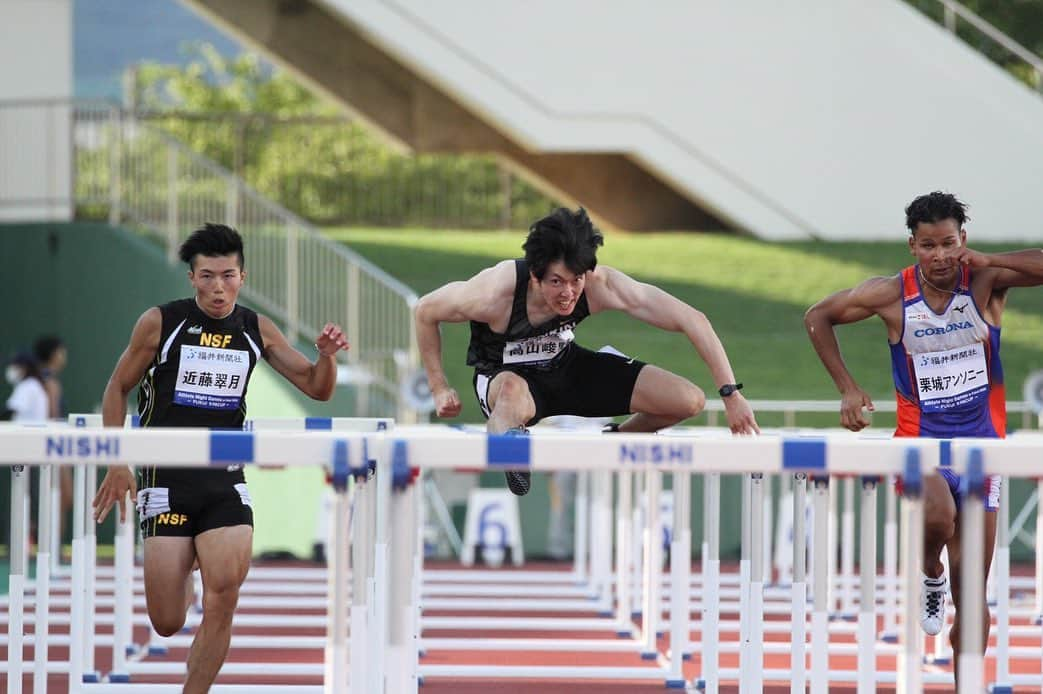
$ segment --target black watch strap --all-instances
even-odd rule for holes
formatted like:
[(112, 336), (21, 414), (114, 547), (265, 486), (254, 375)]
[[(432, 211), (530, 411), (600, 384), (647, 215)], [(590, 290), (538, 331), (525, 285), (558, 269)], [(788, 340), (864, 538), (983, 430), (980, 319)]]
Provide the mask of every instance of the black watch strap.
[(719, 388), (718, 392), (721, 397), (727, 397), (740, 390), (744, 387), (742, 383), (736, 383), (734, 384), (726, 384)]

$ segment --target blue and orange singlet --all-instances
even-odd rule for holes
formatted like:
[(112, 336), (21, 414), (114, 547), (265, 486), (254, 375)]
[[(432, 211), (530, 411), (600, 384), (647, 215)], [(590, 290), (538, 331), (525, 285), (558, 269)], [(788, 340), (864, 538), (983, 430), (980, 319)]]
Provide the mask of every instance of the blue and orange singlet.
[(897, 428), (894, 436), (942, 438), (981, 437), (1006, 437), (1006, 418), (1004, 381), (1000, 357), (1000, 328), (990, 325), (983, 317), (970, 292), (971, 270), (963, 266), (955, 292), (942, 313), (935, 313), (924, 299), (917, 266), (909, 266), (901, 272), (903, 292), (903, 324), (900, 342), (890, 345), (893, 376), (897, 400)]

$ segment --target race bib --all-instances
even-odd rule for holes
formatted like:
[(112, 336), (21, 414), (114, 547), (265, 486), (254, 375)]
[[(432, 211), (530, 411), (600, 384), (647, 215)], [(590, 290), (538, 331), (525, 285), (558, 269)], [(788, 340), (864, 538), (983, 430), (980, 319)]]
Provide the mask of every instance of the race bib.
[(239, 407), (245, 388), (250, 365), (248, 351), (184, 345), (181, 349), (178, 373), (173, 403), (206, 409), (231, 410)]
[(575, 333), (569, 328), (517, 341), (509, 341), (504, 345), (503, 364), (536, 363), (546, 362), (553, 359), (573, 341)]
[(942, 412), (972, 405), (986, 398), (988, 387), (988, 377), (983, 343), (976, 343), (944, 351), (915, 354), (913, 360), (917, 389), (922, 412)]

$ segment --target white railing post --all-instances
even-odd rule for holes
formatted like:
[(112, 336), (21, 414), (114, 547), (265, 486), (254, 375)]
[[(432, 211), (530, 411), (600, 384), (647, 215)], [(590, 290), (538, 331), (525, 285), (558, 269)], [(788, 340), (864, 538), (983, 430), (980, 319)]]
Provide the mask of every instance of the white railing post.
[(167, 199), (166, 222), (166, 249), (168, 261), (172, 264), (176, 263), (179, 234), (178, 228), (179, 224), (179, 216), (178, 193), (179, 152), (173, 144), (167, 144)]
[(226, 224), (233, 228), (238, 228), (239, 184), (238, 179), (233, 176), (228, 176), (226, 180), (226, 208), (225, 212)]
[(122, 218), (122, 196), (121, 163), (122, 137), (122, 111), (118, 108), (113, 108), (110, 112), (110, 129), (109, 164), (110, 168), (109, 179), (109, 225), (118, 226)]
[(286, 230), (286, 315), (287, 322), (286, 333), (288, 342), (292, 345), (296, 343), (299, 337), (300, 326), (299, 311), (299, 296), (298, 229), (294, 226), (289, 226)]

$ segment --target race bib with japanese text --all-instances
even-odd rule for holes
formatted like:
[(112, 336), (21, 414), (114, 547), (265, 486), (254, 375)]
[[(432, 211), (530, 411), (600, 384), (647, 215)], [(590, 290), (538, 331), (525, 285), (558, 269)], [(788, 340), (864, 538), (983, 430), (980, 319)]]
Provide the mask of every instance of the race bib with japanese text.
[(177, 381), (174, 394), (174, 404), (208, 409), (229, 410), (239, 407), (244, 391), (250, 366), (248, 351), (184, 345), (181, 349)]
[(922, 412), (942, 412), (966, 407), (987, 399), (988, 379), (983, 343), (974, 343), (969, 345), (938, 352), (914, 354), (912, 358)]
[(574, 332), (567, 328), (537, 336), (515, 341), (509, 341), (504, 345), (503, 358), (503, 364), (532, 364), (550, 361), (563, 351), (574, 338)]

